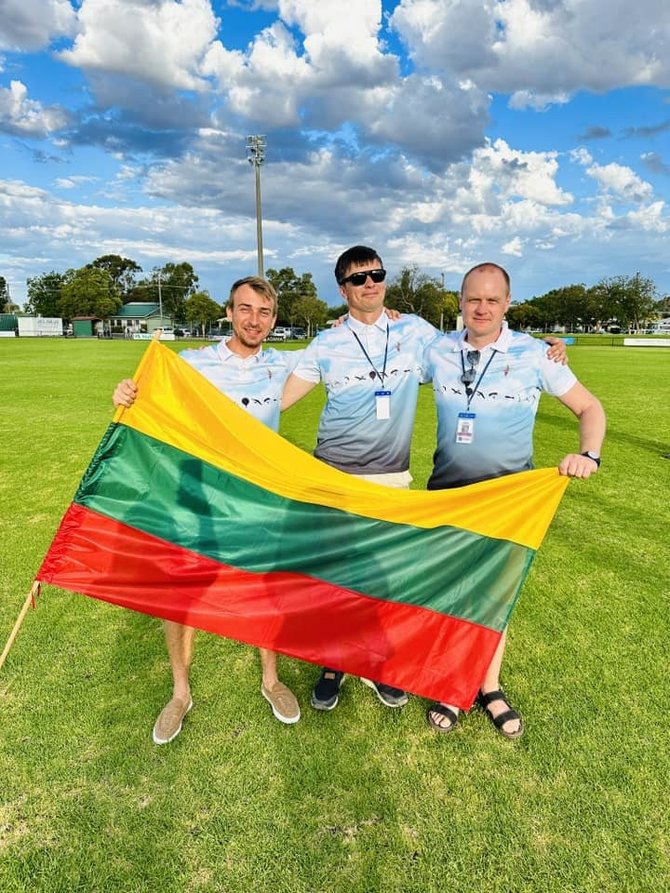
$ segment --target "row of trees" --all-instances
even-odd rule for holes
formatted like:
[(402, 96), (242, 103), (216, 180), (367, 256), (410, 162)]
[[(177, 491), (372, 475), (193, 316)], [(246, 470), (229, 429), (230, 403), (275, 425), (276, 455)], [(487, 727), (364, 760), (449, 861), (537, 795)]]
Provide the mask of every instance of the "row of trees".
[(544, 295), (511, 306), (506, 317), (513, 328), (537, 328), (548, 332), (556, 325), (564, 326), (567, 332), (584, 331), (601, 331), (615, 324), (623, 330), (643, 330), (655, 319), (670, 312), (670, 297), (659, 300), (654, 282), (638, 273), (632, 276), (620, 276), (603, 279), (591, 288), (581, 283), (552, 290)]
[(151, 302), (162, 305), (164, 315), (179, 321), (205, 328), (222, 315), (222, 308), (206, 291), (197, 289), (199, 278), (190, 263), (168, 263), (161, 267), (155, 267), (146, 277), (138, 278), (143, 269), (133, 260), (116, 255), (105, 255), (78, 269), (70, 269), (62, 273), (53, 271), (28, 279), (26, 311), (46, 317), (60, 317), (68, 320), (78, 316), (93, 316), (105, 320), (119, 311), (123, 304), (136, 301)]
[[(204, 329), (223, 316), (223, 307), (204, 290), (197, 289), (199, 278), (189, 262), (168, 263), (144, 275), (141, 267), (133, 259), (107, 254), (82, 267), (61, 273), (53, 271), (28, 279), (27, 312), (70, 319), (76, 316), (95, 316), (104, 320), (116, 313), (123, 304), (132, 301), (146, 301), (162, 304), (164, 314), (179, 323), (187, 322)], [(511, 306), (508, 312), (509, 325), (517, 329), (535, 328), (549, 331), (559, 325), (570, 331), (600, 331), (615, 322), (623, 329), (643, 330), (653, 319), (670, 312), (670, 296), (659, 300), (653, 280), (637, 273), (633, 276), (620, 276), (604, 279), (592, 287), (581, 284), (565, 286)], [(401, 312), (418, 314), (440, 329), (454, 328), (458, 312), (458, 295), (413, 265), (403, 268), (397, 276), (387, 282), (386, 305)], [(329, 320), (346, 312), (346, 304), (331, 308), (319, 297), (311, 273), (298, 274), (290, 267), (267, 269), (266, 276), (278, 293), (278, 325), (304, 327), (309, 337)], [(0, 275), (0, 309), (13, 309), (6, 280)]]

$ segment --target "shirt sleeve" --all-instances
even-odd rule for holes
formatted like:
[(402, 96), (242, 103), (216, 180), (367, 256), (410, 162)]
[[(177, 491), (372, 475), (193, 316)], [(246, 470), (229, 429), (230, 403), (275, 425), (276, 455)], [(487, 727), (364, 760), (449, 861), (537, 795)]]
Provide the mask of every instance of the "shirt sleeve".
[(282, 351), (286, 362), (288, 374), (293, 374), (305, 351), (303, 348), (299, 350), (291, 351)]
[(433, 366), (431, 358), (431, 347), (439, 341), (443, 336), (441, 332), (429, 323), (425, 321), (425, 326), (422, 332), (422, 339), (423, 347), (420, 378), (422, 384), (430, 382), (433, 376)]
[(542, 348), (539, 371), (543, 390), (552, 396), (559, 397), (568, 392), (577, 382), (577, 378), (568, 365), (557, 363), (547, 357), (547, 352), (548, 346), (545, 342), (541, 342)]
[(294, 366), (291, 371), (298, 377), (310, 382), (319, 383), (322, 377), (321, 372), (321, 368), (318, 359), (319, 359), (318, 338), (314, 338), (304, 350), (297, 352), (299, 356)]

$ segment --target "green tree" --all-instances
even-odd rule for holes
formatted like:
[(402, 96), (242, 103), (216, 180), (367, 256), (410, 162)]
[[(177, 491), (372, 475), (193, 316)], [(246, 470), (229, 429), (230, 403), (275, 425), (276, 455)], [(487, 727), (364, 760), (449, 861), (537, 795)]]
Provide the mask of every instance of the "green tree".
[(655, 312), (658, 317), (667, 317), (670, 313), (670, 296), (665, 296), (659, 300), (655, 304)]
[(328, 307), (328, 312), (327, 316), (328, 320), (338, 319), (342, 316), (348, 314), (348, 305), (345, 303), (334, 307)]
[(125, 302), (128, 298), (136, 284), (135, 277), (135, 273), (142, 273), (142, 268), (134, 260), (113, 254), (109, 254), (96, 258), (90, 266), (105, 270), (110, 274), (116, 290), (121, 295)]
[(655, 314), (655, 303), (657, 296), (656, 288), (652, 279), (643, 276), (638, 272), (633, 276), (617, 276), (601, 280), (594, 288), (596, 294), (609, 311), (609, 318), (618, 322), (622, 329), (629, 328), (638, 331), (646, 326), (653, 318)]
[(62, 286), (59, 304), (59, 315), (67, 319), (71, 319), (76, 316), (94, 316), (104, 320), (119, 310), (122, 304), (122, 300), (116, 292), (112, 278), (106, 270), (96, 268), (92, 266), (87, 266), (75, 271), (67, 283)]
[(25, 306), (26, 312), (45, 317), (58, 317), (62, 316), (60, 305), (61, 293), (62, 289), (72, 277), (74, 271), (70, 270), (65, 273), (59, 273), (52, 270), (51, 272), (28, 278), (27, 283), (27, 295), (28, 299)]
[(307, 337), (310, 338), (315, 334), (319, 326), (324, 325), (328, 317), (328, 307), (325, 302), (311, 295), (307, 295), (296, 298), (293, 302), (292, 307), (292, 318), (293, 322), (303, 323), (307, 331)]
[(592, 320), (593, 303), (590, 298), (589, 291), (584, 284), (574, 284), (552, 290), (539, 298), (536, 305), (539, 317), (545, 322), (543, 327), (547, 331), (551, 330), (555, 324), (565, 326), (566, 330), (573, 332), (581, 326), (590, 327)]
[(0, 275), (0, 312), (10, 312), (9, 309), (10, 298), (8, 285), (5, 277)]
[(213, 300), (206, 291), (198, 291), (190, 295), (186, 300), (184, 304), (184, 311), (185, 317), (191, 324), (201, 326), (203, 333), (207, 330), (209, 326), (223, 316), (223, 310), (220, 304)]
[(541, 313), (538, 307), (531, 301), (515, 304), (511, 304), (506, 314), (506, 318), (510, 327), (518, 330), (522, 330), (541, 326)]
[(404, 313), (411, 313), (421, 316), (438, 328), (443, 327), (450, 328), (454, 326), (458, 311), (458, 296), (453, 292), (445, 290), (438, 281), (421, 272), (416, 264), (405, 268), (389, 284), (386, 290), (385, 305)]
[(285, 267), (279, 270), (270, 268), (266, 272), (266, 278), (274, 287), (278, 297), (278, 305), (277, 324), (282, 325), (292, 325), (299, 320), (294, 311), (295, 302), (302, 297), (318, 299), (316, 287), (312, 279), (312, 273), (305, 273), (299, 276), (295, 272), (292, 267)]
[(155, 267), (147, 278), (138, 282), (132, 289), (128, 295), (127, 301), (148, 301), (162, 304), (164, 315), (172, 316), (175, 320), (183, 320), (185, 316), (185, 303), (188, 297), (195, 293), (199, 278), (190, 263), (186, 262), (175, 264), (170, 262), (161, 267)]

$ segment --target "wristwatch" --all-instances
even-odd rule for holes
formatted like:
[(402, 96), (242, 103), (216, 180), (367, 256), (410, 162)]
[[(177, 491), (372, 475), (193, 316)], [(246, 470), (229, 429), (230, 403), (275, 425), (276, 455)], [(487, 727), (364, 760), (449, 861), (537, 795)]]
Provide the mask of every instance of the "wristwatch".
[(589, 451), (585, 451), (580, 454), (587, 457), (596, 463), (599, 468), (601, 464), (601, 458), (593, 453)]

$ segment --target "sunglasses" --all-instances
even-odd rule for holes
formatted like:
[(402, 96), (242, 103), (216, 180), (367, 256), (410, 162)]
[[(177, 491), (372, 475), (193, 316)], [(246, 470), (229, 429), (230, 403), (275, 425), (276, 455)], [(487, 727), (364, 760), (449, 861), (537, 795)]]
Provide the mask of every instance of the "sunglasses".
[(386, 270), (381, 268), (366, 271), (356, 272), (340, 280), (340, 285), (344, 285), (348, 282), (355, 286), (363, 286), (369, 276), (374, 283), (379, 283), (383, 282), (386, 276)]
[(465, 358), (470, 365), (470, 367), (464, 371), (460, 378), (461, 383), (465, 386), (467, 394), (471, 393), (471, 387), (477, 375), (477, 368), (480, 358), (480, 351), (475, 350), (473, 351), (468, 351)]

